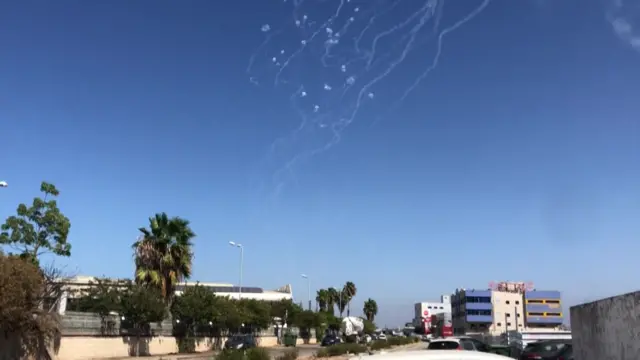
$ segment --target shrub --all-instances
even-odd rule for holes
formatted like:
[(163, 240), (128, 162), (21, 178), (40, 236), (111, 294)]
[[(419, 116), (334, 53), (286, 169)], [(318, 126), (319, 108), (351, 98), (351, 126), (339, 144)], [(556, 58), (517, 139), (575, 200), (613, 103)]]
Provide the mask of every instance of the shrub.
[(385, 349), (391, 347), (391, 346), (388, 341), (384, 340), (376, 340), (371, 344), (370, 349), (375, 351)]
[(260, 347), (255, 347), (257, 348), (253, 348), (246, 350), (245, 355), (245, 359), (248, 360), (271, 360), (271, 357), (269, 352), (266, 348)]
[(225, 349), (215, 356), (215, 360), (244, 360), (244, 351), (240, 350), (230, 349)]
[(413, 337), (390, 337), (387, 341), (390, 346), (397, 346), (410, 344), (415, 342), (420, 339), (418, 339)]
[(298, 349), (288, 349), (281, 355), (276, 358), (276, 360), (295, 360), (298, 358), (299, 354), (299, 353)]
[(336, 344), (320, 350), (316, 353), (316, 357), (327, 357), (343, 355), (348, 354), (346, 353), (353, 354), (358, 354), (367, 352), (367, 347), (363, 345), (359, 344), (351, 343), (344, 343), (340, 344)]

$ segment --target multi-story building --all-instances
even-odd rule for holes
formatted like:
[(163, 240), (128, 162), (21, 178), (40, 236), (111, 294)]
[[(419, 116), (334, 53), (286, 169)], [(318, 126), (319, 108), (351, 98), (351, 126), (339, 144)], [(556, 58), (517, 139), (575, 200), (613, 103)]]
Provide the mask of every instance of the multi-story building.
[(498, 335), (511, 330), (517, 330), (521, 331), (525, 326), (524, 315), (524, 301), (522, 293), (516, 292), (496, 291), (492, 291), (492, 302), (494, 318), (490, 331), (493, 335)]
[(493, 317), (492, 294), (490, 290), (460, 289), (456, 289), (456, 292), (451, 296), (452, 314), (452, 322), (454, 334), (460, 334), (482, 332), (486, 332), (492, 327), (494, 316)]
[(535, 290), (525, 292), (524, 297), (524, 314), (526, 327), (531, 328), (558, 328), (563, 323), (564, 317), (561, 299), (561, 293), (558, 291), (542, 291)]
[(563, 316), (560, 291), (540, 291), (533, 289), (533, 284), (526, 284), (522, 282), (501, 282), (496, 284), (491, 283), (488, 290), (473, 290), (457, 289), (451, 300), (452, 306), (453, 329), (455, 334), (474, 333), (480, 332), (498, 335), (510, 331), (549, 330), (558, 329), (563, 322)]
[(414, 314), (413, 325), (416, 327), (429, 327), (433, 315), (448, 313), (450, 314), (452, 310), (451, 305), (451, 300), (450, 296), (446, 295), (442, 295), (439, 302), (422, 302), (414, 304)]

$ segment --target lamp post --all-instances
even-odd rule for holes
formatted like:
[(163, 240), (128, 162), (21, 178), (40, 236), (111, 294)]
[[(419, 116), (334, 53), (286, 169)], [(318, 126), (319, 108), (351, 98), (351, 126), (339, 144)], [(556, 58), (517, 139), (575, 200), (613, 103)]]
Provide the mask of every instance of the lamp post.
[(238, 299), (241, 299), (242, 291), (243, 270), (244, 245), (231, 241), (228, 243), (232, 246), (240, 249), (240, 271), (239, 288)]
[(308, 310), (311, 311), (311, 295), (310, 280), (307, 274), (301, 274), (301, 277), (307, 280), (308, 288)]

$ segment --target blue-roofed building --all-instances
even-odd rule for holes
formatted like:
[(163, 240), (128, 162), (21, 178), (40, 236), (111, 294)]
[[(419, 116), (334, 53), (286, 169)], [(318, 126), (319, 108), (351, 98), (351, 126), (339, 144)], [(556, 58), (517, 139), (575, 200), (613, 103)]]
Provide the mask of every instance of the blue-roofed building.
[(489, 330), (493, 322), (493, 308), (491, 298), (492, 295), (490, 290), (460, 289), (456, 289), (456, 292), (451, 296), (452, 320), (454, 334), (461, 334), (477, 332), (485, 332)]
[(561, 300), (561, 293), (558, 291), (551, 291), (533, 290), (524, 293), (524, 303), (525, 323), (527, 327), (556, 327), (563, 323), (564, 317), (563, 308)]

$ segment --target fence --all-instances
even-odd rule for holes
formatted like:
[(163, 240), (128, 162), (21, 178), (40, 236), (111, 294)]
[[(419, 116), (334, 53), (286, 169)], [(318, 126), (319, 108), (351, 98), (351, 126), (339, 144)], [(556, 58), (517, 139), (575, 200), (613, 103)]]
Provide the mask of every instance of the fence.
[[(60, 330), (62, 336), (118, 336), (131, 335), (119, 316), (112, 315), (107, 317), (104, 322), (96, 313), (73, 312), (67, 311), (61, 318)], [(173, 323), (171, 319), (167, 319), (160, 323), (151, 323), (148, 329), (142, 329), (145, 336), (173, 336)], [(275, 329), (272, 327), (261, 331), (257, 335), (263, 337), (275, 336)], [(289, 329), (297, 334), (299, 331), (295, 328)]]

